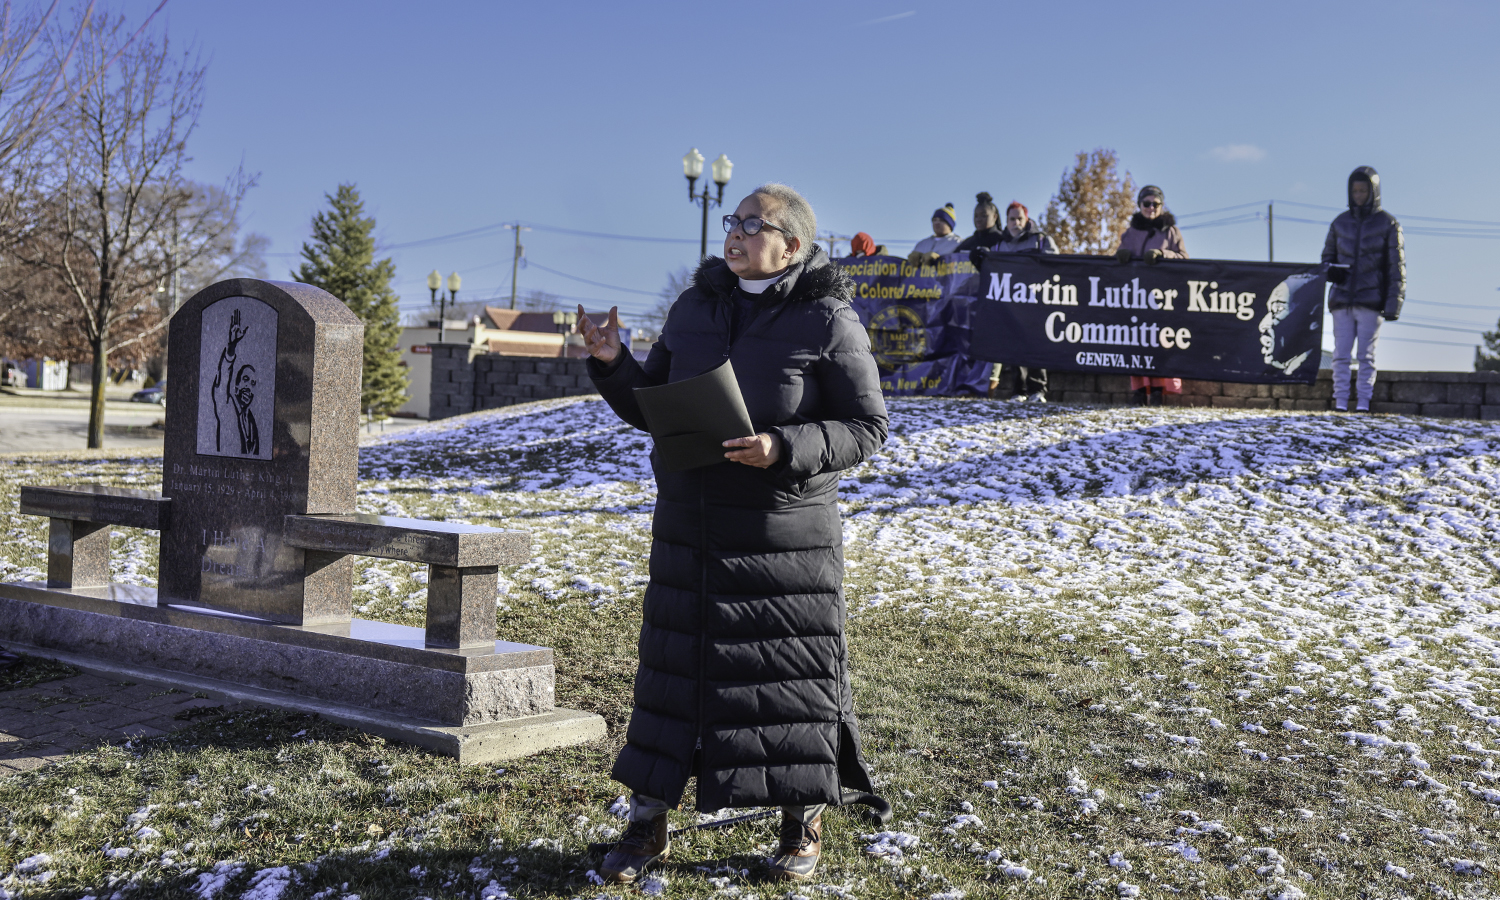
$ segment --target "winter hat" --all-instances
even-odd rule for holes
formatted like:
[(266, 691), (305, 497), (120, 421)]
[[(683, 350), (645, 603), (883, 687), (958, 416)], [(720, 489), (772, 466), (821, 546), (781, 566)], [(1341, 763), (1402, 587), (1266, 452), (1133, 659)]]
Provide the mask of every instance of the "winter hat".
[(851, 240), (851, 255), (868, 256), (873, 255), (876, 248), (873, 238), (869, 234), (862, 232), (858, 232)]
[(936, 210), (932, 215), (932, 219), (936, 220), (940, 220), (946, 223), (950, 229), (955, 229), (957, 225), (956, 210), (954, 204), (950, 201), (943, 207)]
[(1153, 196), (1159, 200), (1164, 205), (1165, 202), (1164, 193), (1161, 188), (1154, 185), (1146, 185), (1138, 192), (1137, 201), (1138, 205), (1148, 197)]

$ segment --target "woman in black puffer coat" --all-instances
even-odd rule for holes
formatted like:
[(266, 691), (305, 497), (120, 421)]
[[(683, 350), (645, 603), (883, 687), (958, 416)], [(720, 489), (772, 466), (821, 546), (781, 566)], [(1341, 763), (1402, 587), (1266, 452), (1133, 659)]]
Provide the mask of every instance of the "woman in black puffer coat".
[(697, 809), (782, 805), (782, 847), (771, 867), (780, 878), (807, 879), (818, 859), (823, 805), (840, 801), (841, 787), (874, 791), (862, 756), (847, 667), (841, 521), (837, 506), (838, 473), (867, 459), (887, 438), (887, 416), (867, 335), (850, 305), (852, 283), (812, 241), (816, 222), (806, 201), (785, 185), (765, 185), (745, 199), (726, 221), (725, 259), (707, 258), (671, 309), (660, 336), (643, 365), (619, 348), (616, 317), (598, 325), (581, 316), (579, 328), (589, 346), (594, 384), (624, 421), (646, 430), (632, 389), (692, 378), (731, 360), (756, 434), (726, 443), (726, 462), (687, 471), (655, 470), (658, 492), (632, 718), (612, 776), (633, 790), (632, 825), (600, 868), (609, 879), (628, 882), (667, 851), (665, 810), (680, 803), (688, 777), (697, 776)]

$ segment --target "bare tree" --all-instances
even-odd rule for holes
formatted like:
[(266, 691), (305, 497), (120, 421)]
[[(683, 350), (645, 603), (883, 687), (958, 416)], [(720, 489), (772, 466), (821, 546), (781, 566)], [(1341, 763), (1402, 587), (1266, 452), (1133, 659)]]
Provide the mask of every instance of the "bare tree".
[(1090, 152), (1082, 151), (1077, 154), (1073, 167), (1063, 173), (1057, 194), (1052, 197), (1040, 222), (1042, 229), (1052, 236), (1062, 253), (1107, 254), (1118, 244), (1120, 236), (1127, 227), (1135, 205), (1133, 180), (1128, 170), (1122, 177), (1118, 177), (1118, 160), (1115, 151), (1104, 147)]
[(567, 305), (559, 296), (541, 289), (529, 289), (518, 297), (518, 308), (525, 311), (540, 312), (552, 312), (567, 309)]
[(88, 344), (93, 365), (88, 447), (102, 447), (105, 384), (111, 352), (136, 360), (145, 357), (169, 317), (157, 296), (174, 273), (191, 271), (223, 253), (225, 239), (236, 234), (241, 201), (256, 179), (239, 169), (219, 188), (205, 190), (186, 179), (187, 146), (201, 111), (205, 68), (192, 48), (178, 55), (166, 36), (136, 39), (120, 17), (91, 13), (78, 21), (79, 45), (73, 64), (74, 78), (87, 86), (66, 112), (50, 149), (57, 161), (56, 173), (45, 187), (42, 220), (52, 251), (28, 261), (54, 272), (76, 304), (79, 328)]
[(77, 306), (52, 272), (20, 262), (17, 257), (46, 254), (46, 249), (34, 234), (23, 244), (11, 247), (11, 252), (0, 256), (0, 356), (20, 358), (84, 359), (89, 348), (77, 324)]
[(677, 299), (691, 284), (692, 272), (685, 266), (667, 274), (667, 283), (659, 292), (659, 299), (651, 310), (635, 318), (636, 328), (643, 336), (648, 334), (653, 337), (659, 335), (664, 325), (670, 308)]
[[(34, 269), (21, 263), (15, 250), (19, 243), (34, 239), (39, 217), (39, 185), (47, 168), (55, 161), (44, 139), (88, 84), (78, 79), (74, 61), (83, 36), (80, 28), (59, 35), (57, 22), (62, 0), (55, 0), (41, 10), (17, 11), (9, 0), (0, 3), (0, 338), (1, 352), (30, 356), (40, 352), (59, 352), (58, 346), (70, 342), (55, 327), (67, 319), (56, 286), (39, 279)], [(76, 21), (91, 19), (95, 3), (89, 0)], [(136, 35), (146, 28), (167, 1), (163, 0), (137, 30)]]
[[(271, 244), (270, 238), (257, 232), (240, 233), (241, 224), (237, 215), (239, 199), (229, 195), (223, 186), (192, 182), (188, 187), (193, 196), (192, 206), (195, 214), (203, 218), (205, 242), (201, 253), (175, 267), (176, 285), (163, 285), (172, 305), (178, 305), (201, 289), (224, 279), (242, 277), (265, 279), (270, 274), (264, 256)], [(180, 244), (179, 236), (174, 235), (174, 243)], [(180, 247), (173, 251), (180, 256)]]

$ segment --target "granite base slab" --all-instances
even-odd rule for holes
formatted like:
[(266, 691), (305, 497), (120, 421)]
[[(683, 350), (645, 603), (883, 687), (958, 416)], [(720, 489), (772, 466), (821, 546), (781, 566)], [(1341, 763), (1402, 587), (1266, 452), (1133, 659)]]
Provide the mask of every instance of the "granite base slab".
[(121, 585), (98, 588), (55, 589), (34, 583), (4, 583), (0, 585), (0, 638), (44, 651), (77, 654), (103, 664), (138, 666), (224, 682), (369, 712), (374, 715), (405, 717), (437, 727), (468, 727), (549, 714), (554, 710), (554, 671), (550, 648), (496, 641), (494, 649), (444, 650), (423, 647), (423, 630), (357, 619), (340, 625), (286, 626), (229, 614), (157, 604), (152, 589)]
[(550, 712), (480, 725), (446, 727), (417, 719), (249, 687), (245, 685), (148, 667), (107, 661), (83, 654), (18, 644), (7, 640), (7, 647), (33, 655), (55, 659), (90, 672), (128, 680), (163, 683), (183, 690), (213, 692), (241, 702), (313, 715), (371, 734), (417, 746), (457, 760), (462, 765), (479, 765), (519, 758), (552, 749), (578, 745), (604, 737), (607, 730), (603, 719), (595, 714), (555, 707)]

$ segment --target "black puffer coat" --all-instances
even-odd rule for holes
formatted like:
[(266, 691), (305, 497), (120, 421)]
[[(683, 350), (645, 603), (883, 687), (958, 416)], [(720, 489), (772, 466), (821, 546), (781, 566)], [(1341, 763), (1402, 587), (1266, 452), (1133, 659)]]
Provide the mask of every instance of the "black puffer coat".
[(954, 253), (966, 253), (975, 249), (992, 250), (1002, 241), (1003, 229), (997, 226), (992, 226), (978, 230), (960, 243)]
[(1383, 317), (1391, 321), (1398, 317), (1404, 300), (1405, 280), (1404, 238), (1398, 220), (1380, 207), (1380, 182), (1378, 174), (1372, 167), (1362, 166), (1351, 172), (1348, 182), (1350, 193), (1355, 180), (1366, 181), (1370, 186), (1369, 200), (1357, 207), (1350, 196), (1349, 210), (1336, 217), (1330, 226), (1322, 256), (1323, 263), (1335, 263), (1350, 266), (1347, 279), (1342, 285), (1333, 285), (1328, 298), (1328, 308), (1335, 309), (1356, 306), (1380, 310)]
[(812, 256), (762, 295), (735, 334), (734, 308), (740, 293), (736, 276), (717, 257), (706, 260), (671, 309), (660, 337), (642, 365), (626, 354), (612, 370), (591, 359), (595, 386), (624, 421), (646, 429), (632, 389), (695, 377), (731, 358), (755, 430), (779, 434), (782, 444), (779, 463), (764, 469), (729, 462), (681, 472), (656, 471), (658, 494), (632, 716), (612, 777), (641, 794), (678, 804), (689, 776), (699, 776), (697, 806), (704, 812), (734, 806), (836, 804), (842, 786), (873, 792), (862, 756), (845, 658), (842, 531), (837, 505), (838, 472), (866, 460), (887, 437), (887, 416), (867, 335), (849, 304), (853, 288), (846, 275), (817, 247)]

